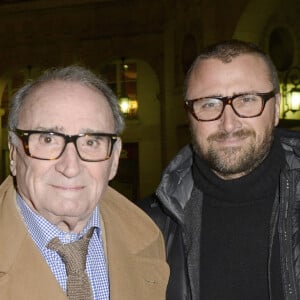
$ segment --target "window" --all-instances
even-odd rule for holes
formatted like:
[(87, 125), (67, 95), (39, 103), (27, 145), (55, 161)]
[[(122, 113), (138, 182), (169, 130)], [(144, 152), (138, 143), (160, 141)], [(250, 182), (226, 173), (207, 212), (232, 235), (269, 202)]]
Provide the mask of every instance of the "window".
[(132, 62), (126, 62), (123, 58), (121, 61), (109, 64), (105, 66), (102, 73), (106, 78), (108, 83), (111, 88), (116, 94), (118, 98), (121, 109), (126, 119), (137, 119), (138, 111), (137, 88), (137, 67), (136, 63)]

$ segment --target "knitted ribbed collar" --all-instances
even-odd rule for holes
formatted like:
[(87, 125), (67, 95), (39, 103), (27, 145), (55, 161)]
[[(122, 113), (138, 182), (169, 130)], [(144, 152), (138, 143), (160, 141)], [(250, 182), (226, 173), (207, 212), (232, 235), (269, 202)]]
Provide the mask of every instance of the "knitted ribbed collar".
[(198, 155), (194, 153), (194, 161), (192, 169), (194, 179), (196, 187), (203, 191), (205, 196), (216, 201), (215, 205), (244, 205), (248, 205), (254, 202), (259, 201), (265, 198), (273, 198), (279, 181), (279, 173), (281, 168), (284, 163), (284, 151), (281, 145), (279, 136), (275, 133), (275, 137), (269, 153), (263, 162), (254, 170), (249, 174), (236, 179), (228, 180), (224, 180), (218, 177), (210, 168), (206, 162), (201, 159)]

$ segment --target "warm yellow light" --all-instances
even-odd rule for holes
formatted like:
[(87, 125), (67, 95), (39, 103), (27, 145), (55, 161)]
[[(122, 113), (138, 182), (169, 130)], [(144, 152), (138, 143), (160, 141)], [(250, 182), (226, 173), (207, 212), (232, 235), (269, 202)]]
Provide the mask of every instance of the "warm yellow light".
[(136, 112), (138, 108), (138, 104), (137, 100), (130, 100), (129, 103), (129, 110), (135, 112)]
[(293, 111), (298, 111), (300, 108), (300, 90), (298, 89), (294, 89), (291, 91), (290, 108)]
[(131, 99), (124, 97), (123, 97), (119, 99), (119, 103), (121, 111), (125, 116), (131, 118), (135, 118), (137, 117), (138, 105), (138, 101), (136, 100)]
[(129, 98), (125, 97), (121, 97), (119, 102), (122, 113), (127, 114), (128, 114), (129, 110), (129, 102), (130, 104)]

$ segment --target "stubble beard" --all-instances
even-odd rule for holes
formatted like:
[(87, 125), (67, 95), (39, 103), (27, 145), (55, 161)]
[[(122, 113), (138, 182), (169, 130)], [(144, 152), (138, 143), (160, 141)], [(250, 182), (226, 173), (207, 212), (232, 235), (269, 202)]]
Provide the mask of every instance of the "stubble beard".
[[(262, 162), (269, 153), (273, 140), (274, 134), (274, 128), (270, 127), (265, 132), (259, 144), (256, 144), (256, 132), (248, 129), (244, 129), (231, 133), (220, 132), (210, 135), (207, 140), (208, 144), (207, 150), (205, 151), (200, 147), (196, 140), (196, 138), (192, 133), (194, 148), (198, 155), (207, 162), (213, 171), (221, 178), (228, 179), (237, 178), (248, 174), (262, 163)], [(219, 143), (229, 137), (234, 137), (247, 138), (242, 146), (230, 147), (223, 147), (217, 148), (213, 145), (217, 142)]]

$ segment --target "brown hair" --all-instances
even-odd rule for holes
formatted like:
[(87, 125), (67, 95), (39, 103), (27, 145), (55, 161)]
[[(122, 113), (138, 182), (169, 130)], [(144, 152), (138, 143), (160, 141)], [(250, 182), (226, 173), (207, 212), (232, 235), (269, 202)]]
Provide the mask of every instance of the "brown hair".
[(225, 63), (229, 63), (235, 58), (243, 54), (251, 54), (256, 55), (262, 58), (266, 65), (269, 71), (269, 76), (274, 90), (276, 94), (280, 89), (278, 76), (276, 68), (269, 56), (256, 45), (252, 43), (234, 39), (213, 44), (205, 48), (196, 58), (190, 67), (186, 75), (184, 91), (186, 96), (187, 88), (189, 83), (190, 77), (192, 73), (197, 66), (200, 61), (207, 59), (218, 59)]

